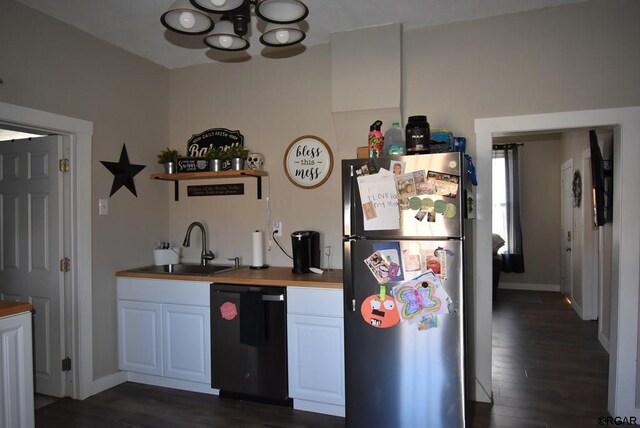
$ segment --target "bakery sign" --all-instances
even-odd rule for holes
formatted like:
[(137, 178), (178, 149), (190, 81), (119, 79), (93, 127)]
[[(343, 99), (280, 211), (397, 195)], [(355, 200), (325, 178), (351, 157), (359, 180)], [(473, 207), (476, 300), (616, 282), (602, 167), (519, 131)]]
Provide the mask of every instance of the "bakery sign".
[(244, 146), (244, 138), (239, 130), (231, 130), (224, 128), (213, 128), (194, 135), (187, 141), (187, 157), (200, 157), (204, 156), (208, 150), (215, 147), (225, 150), (233, 146)]
[(290, 181), (295, 185), (302, 188), (315, 188), (320, 186), (328, 180), (333, 168), (333, 156), (330, 148), (326, 142), (318, 137), (310, 135), (306, 135), (296, 139), (290, 144), (285, 153), (283, 162), (286, 174)]

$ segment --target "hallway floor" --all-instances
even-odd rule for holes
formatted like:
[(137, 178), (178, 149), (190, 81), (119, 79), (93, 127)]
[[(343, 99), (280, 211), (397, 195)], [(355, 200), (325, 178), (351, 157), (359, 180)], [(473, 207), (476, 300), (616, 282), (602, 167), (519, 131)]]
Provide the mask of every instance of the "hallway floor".
[(608, 415), (607, 408), (608, 355), (597, 339), (597, 321), (582, 321), (560, 293), (507, 290), (500, 289), (494, 307), (493, 330), (493, 384), (494, 406), (476, 403), (473, 427), (510, 427), (579, 428), (597, 426), (599, 417)]

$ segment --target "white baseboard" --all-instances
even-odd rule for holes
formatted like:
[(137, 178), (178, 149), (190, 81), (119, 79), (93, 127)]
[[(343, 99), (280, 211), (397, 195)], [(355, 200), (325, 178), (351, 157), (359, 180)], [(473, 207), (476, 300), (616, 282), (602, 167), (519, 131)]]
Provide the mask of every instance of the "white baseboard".
[(126, 372), (119, 371), (115, 373), (102, 377), (93, 381), (92, 386), (92, 391), (91, 395), (94, 395), (114, 387), (127, 381), (127, 377)]
[(293, 408), (297, 410), (301, 410), (306, 411), (324, 414), (342, 417), (345, 417), (345, 407), (336, 405), (303, 400), (297, 399), (293, 399)]
[(609, 341), (599, 330), (598, 335), (598, 337), (599, 341), (608, 354), (609, 352), (610, 354), (609, 347)]
[(212, 385), (195, 382), (162, 377), (132, 372), (126, 372), (128, 381), (145, 384), (182, 390), (213, 395), (219, 395), (219, 390), (211, 387)]
[(500, 282), (498, 288), (501, 289), (524, 290), (537, 291), (543, 291), (560, 292), (561, 288), (559, 284), (549, 284), (527, 283), (504, 283)]

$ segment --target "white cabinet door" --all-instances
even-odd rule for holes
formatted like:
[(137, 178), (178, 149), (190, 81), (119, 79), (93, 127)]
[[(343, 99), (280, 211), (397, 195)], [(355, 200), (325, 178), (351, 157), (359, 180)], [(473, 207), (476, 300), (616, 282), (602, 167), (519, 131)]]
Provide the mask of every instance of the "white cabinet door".
[(162, 304), (123, 300), (118, 300), (118, 336), (119, 358), (119, 369), (141, 373), (161, 376), (163, 372), (162, 339), (162, 328), (161, 324), (162, 316)]
[(289, 389), (289, 394), (292, 398), (344, 406), (344, 359), (343, 320), (339, 318), (289, 314), (288, 319)]
[(208, 307), (163, 304), (163, 312), (164, 376), (179, 379), (210, 384), (211, 380), (210, 343), (210, 320)]
[(30, 428), (34, 427), (34, 399), (32, 355), (32, 329), (31, 312), (0, 318), (0, 427)]

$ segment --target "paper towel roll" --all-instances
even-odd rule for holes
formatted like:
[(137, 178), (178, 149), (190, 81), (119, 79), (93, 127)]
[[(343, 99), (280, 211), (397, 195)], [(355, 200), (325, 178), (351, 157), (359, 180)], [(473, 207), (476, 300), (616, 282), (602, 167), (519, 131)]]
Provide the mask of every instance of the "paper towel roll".
[(252, 233), (252, 267), (264, 267), (264, 236), (262, 231), (257, 230)]

